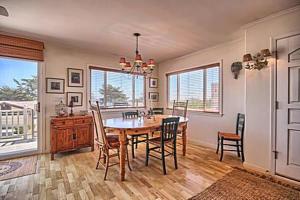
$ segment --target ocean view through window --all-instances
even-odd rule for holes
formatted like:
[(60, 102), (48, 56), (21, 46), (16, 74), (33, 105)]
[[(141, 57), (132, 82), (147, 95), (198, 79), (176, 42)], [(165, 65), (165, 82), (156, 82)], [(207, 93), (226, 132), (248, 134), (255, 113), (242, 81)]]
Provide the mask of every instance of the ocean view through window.
[(201, 111), (202, 112), (221, 113), (221, 94), (220, 67), (219, 63), (201, 67), (195, 68), (178, 72), (171, 73), (167, 74), (168, 88), (168, 107), (171, 108), (174, 100), (178, 101), (182, 101), (189, 100), (188, 107), (189, 110)]
[(134, 75), (115, 70), (106, 69), (102, 68), (94, 68), (90, 68), (91, 85), (90, 97), (92, 102), (99, 101), (101, 108), (120, 108), (141, 107), (145, 107), (145, 77), (141, 75)]

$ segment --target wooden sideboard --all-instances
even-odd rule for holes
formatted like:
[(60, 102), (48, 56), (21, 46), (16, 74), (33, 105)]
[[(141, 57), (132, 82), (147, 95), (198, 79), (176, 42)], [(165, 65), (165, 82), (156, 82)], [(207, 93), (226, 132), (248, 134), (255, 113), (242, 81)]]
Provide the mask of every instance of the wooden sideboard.
[(61, 117), (52, 117), (51, 122), (50, 129), (51, 127), (51, 160), (55, 159), (53, 155), (59, 152), (64, 152), (73, 150), (87, 147), (91, 147), (92, 152), (94, 149), (94, 136), (93, 131), (94, 129), (92, 116), (86, 115), (88, 116), (83, 116)]

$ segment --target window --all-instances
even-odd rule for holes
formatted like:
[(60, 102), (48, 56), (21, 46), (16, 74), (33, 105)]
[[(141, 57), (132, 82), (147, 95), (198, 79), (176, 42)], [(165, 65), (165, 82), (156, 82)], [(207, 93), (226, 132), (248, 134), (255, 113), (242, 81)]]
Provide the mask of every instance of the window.
[(208, 112), (220, 113), (220, 95), (220, 67), (218, 63), (207, 66), (194, 68), (194, 69), (173, 73), (167, 74), (168, 88), (168, 107), (171, 108), (174, 100), (178, 101), (182, 101), (189, 100), (188, 107), (189, 110), (195, 110), (199, 111)]
[(129, 74), (119, 71), (100, 68), (95, 68), (91, 67), (90, 71), (91, 77), (91, 102), (99, 101), (101, 108), (115, 108), (138, 107), (145, 107), (145, 77), (141, 75), (135, 75)]

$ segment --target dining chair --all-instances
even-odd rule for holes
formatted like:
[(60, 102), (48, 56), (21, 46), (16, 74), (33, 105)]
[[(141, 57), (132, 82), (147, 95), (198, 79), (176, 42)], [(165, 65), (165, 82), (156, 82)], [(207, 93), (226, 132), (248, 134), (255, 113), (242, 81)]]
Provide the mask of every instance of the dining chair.
[[(139, 133), (141, 134), (133, 135), (129, 136), (131, 137), (131, 145), (132, 157), (135, 158), (135, 147), (137, 150), (138, 146), (138, 143), (145, 142), (146, 142), (147, 136), (148, 138), (148, 133)], [(139, 116), (139, 111), (137, 110), (138, 111), (133, 111), (123, 112), (122, 115), (124, 119), (137, 119)], [(143, 139), (140, 139), (141, 138)]]
[[(238, 113), (237, 117), (236, 128), (236, 132), (234, 133), (232, 133), (218, 132), (218, 140), (217, 149), (216, 153), (218, 154), (219, 150), (219, 146), (221, 146), (221, 150), (220, 161), (222, 161), (223, 157), (223, 152), (226, 151), (237, 151), (237, 155), (242, 158), (242, 162), (244, 162), (245, 158), (244, 157), (244, 135), (245, 119), (245, 115), (240, 113)], [(227, 146), (236, 147), (236, 149), (224, 149), (224, 146)], [(228, 144), (223, 142), (226, 141), (236, 142), (235, 143)]]
[[(146, 166), (148, 166), (150, 156), (158, 159), (162, 160), (163, 174), (166, 175), (166, 168), (165, 157), (172, 155), (173, 155), (175, 168), (176, 169), (178, 168), (177, 163), (176, 146), (176, 142), (177, 130), (179, 122), (179, 117), (170, 117), (172, 118), (167, 118), (162, 120), (161, 129), (161, 133), (159, 137), (149, 138), (146, 142)], [(160, 154), (160, 157), (151, 154), (151, 151), (155, 152)], [(150, 143), (151, 145), (153, 147), (150, 147)]]
[(149, 113), (152, 115), (163, 115), (164, 113), (164, 108), (150, 108)]
[[(172, 116), (180, 116), (186, 118), (188, 105), (188, 100), (184, 101), (177, 101), (175, 99), (173, 103)], [(178, 138), (182, 138), (182, 130), (179, 128), (177, 132), (177, 136)], [(176, 144), (181, 145), (183, 144), (178, 142), (178, 143)]]
[[(100, 102), (96, 101), (96, 106), (92, 106), (91, 101), (89, 101), (92, 113), (94, 123), (95, 127), (96, 136), (95, 141), (99, 150), (99, 154), (96, 166), (96, 169), (98, 169), (100, 163), (105, 169), (104, 181), (106, 179), (109, 167), (119, 164), (120, 163), (116, 163), (110, 164), (110, 158), (117, 157), (120, 159), (120, 154), (119, 156), (120, 149), (120, 145), (118, 133), (112, 134), (114, 133), (107, 134), (106, 130), (104, 128), (101, 114), (100, 109), (99, 103)], [(131, 169), (129, 161), (128, 151), (127, 147), (128, 143), (126, 145), (126, 152), (128, 167), (131, 172)], [(103, 159), (103, 163), (101, 163), (101, 162), (102, 157)], [(110, 153), (113, 152), (112, 154)], [(103, 156), (102, 155), (103, 152)]]
[(173, 104), (172, 115), (175, 116), (180, 116), (186, 118), (187, 113), (188, 101), (189, 100), (183, 101), (178, 101), (174, 100)]

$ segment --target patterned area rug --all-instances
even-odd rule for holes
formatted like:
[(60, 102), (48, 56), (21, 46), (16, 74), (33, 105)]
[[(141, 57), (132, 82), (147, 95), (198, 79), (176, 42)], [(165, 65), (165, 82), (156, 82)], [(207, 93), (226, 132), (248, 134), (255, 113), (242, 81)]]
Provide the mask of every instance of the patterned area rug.
[(32, 174), (36, 173), (37, 156), (29, 156), (31, 157), (26, 157), (10, 160), (4, 161), (0, 161), (0, 181), (8, 179), (10, 179), (18, 177)]
[(293, 185), (288, 184), (278, 181), (272, 177), (254, 173), (245, 170), (239, 169), (234, 169), (234, 170), (224, 176), (224, 177), (213, 184), (205, 190), (197, 195), (189, 199), (192, 200), (233, 200), (237, 199), (242, 200), (286, 200), (300, 200), (300, 187)]

